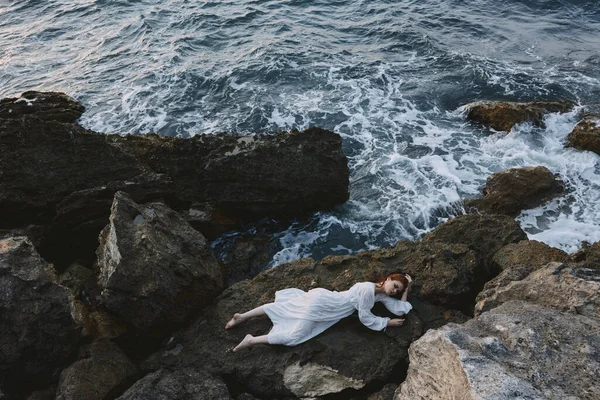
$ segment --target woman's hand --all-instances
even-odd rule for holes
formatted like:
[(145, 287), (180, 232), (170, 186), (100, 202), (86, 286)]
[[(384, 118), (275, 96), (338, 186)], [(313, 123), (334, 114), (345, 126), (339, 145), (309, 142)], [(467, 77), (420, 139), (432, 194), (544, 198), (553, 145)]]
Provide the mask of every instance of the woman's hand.
[(406, 274), (405, 275), (405, 276), (408, 282), (408, 286), (407, 289), (410, 289), (412, 287), (413, 283), (413, 281), (410, 275)]
[(405, 319), (390, 319), (387, 323), (387, 327), (398, 327), (402, 325), (404, 323)]

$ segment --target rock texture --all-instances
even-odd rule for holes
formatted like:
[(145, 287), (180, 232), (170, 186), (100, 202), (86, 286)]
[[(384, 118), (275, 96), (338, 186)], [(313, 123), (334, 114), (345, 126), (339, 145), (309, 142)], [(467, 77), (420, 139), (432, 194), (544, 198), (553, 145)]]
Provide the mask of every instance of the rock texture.
[(438, 399), (474, 400), (479, 399), (561, 399), (574, 398), (591, 400), (600, 397), (600, 385), (597, 379), (600, 373), (600, 359), (596, 356), (600, 351), (600, 321), (585, 316), (561, 313), (557, 310), (519, 301), (511, 301), (462, 325), (449, 324), (437, 330), (430, 330), (410, 347), (410, 364), (407, 378), (396, 393), (395, 400)]
[(510, 131), (515, 124), (529, 122), (535, 125), (543, 126), (543, 116), (547, 113), (567, 112), (571, 110), (573, 105), (569, 103), (557, 102), (531, 102), (525, 103), (505, 102), (481, 101), (479, 102), (471, 103), (464, 106), (467, 112), (468, 119), (499, 131)]
[(552, 262), (520, 279), (509, 280), (505, 277), (512, 274), (511, 268), (507, 269), (495, 279), (487, 283), (483, 291), (478, 295), (475, 310), (476, 315), (499, 306), (501, 304), (511, 300), (522, 300), (563, 311), (600, 319), (600, 271), (594, 269), (575, 267), (556, 262)]
[(569, 147), (573, 147), (580, 150), (585, 150), (594, 152), (600, 156), (600, 111), (585, 114), (578, 124), (573, 129), (568, 136), (566, 146)]
[(493, 261), (499, 266), (501, 270), (505, 270), (510, 267), (518, 264), (523, 265), (529, 268), (530, 272), (553, 261), (560, 262), (565, 262), (569, 260), (569, 255), (560, 249), (554, 248), (542, 242), (531, 240), (524, 240), (517, 243), (511, 243), (498, 250), (493, 257)]
[(38, 254), (29, 240), (23, 236), (0, 240), (0, 384), (3, 391), (11, 391), (12, 386), (17, 387), (24, 383), (39, 384), (57, 377), (59, 369), (75, 355), (79, 339), (79, 333), (76, 325), (71, 316), (70, 303), (73, 297), (68, 289), (56, 283), (57, 278), (51, 268)]
[(137, 368), (125, 355), (116, 344), (109, 341), (98, 341), (83, 347), (80, 351), (80, 359), (62, 371), (60, 378), (56, 395), (56, 400), (77, 400), (81, 399), (92, 400), (101, 400), (113, 396), (124, 389), (122, 386), (137, 373)]
[(226, 386), (222, 381), (202, 370), (187, 369), (176, 371), (170, 371), (162, 369), (149, 374), (137, 382), (118, 398), (118, 400), (146, 400), (150, 399), (171, 400), (187, 399), (192, 400), (215, 400), (213, 399), (226, 400), (231, 399)]
[(98, 250), (99, 284), (102, 289), (102, 301), (109, 310), (137, 328), (149, 333), (166, 329), (173, 329), (171, 325), (184, 322), (190, 314), (211, 301), (223, 288), (223, 277), (221, 268), (205, 238), (188, 224), (183, 217), (162, 203), (136, 204), (125, 192), (117, 192), (112, 207), (109, 225), (102, 231)]
[[(94, 247), (99, 229), (107, 223), (112, 197), (117, 190), (127, 191), (137, 202), (162, 200), (178, 211), (197, 213), (203, 210), (202, 218), (194, 217), (209, 231), (219, 233), (240, 221), (255, 220), (265, 217), (296, 218), (316, 211), (330, 208), (347, 200), (349, 171), (339, 135), (317, 128), (299, 132), (266, 136), (198, 135), (188, 139), (161, 137), (156, 135), (128, 136), (98, 134), (73, 123), (83, 109), (78, 103), (62, 94), (50, 93), (27, 93), (18, 99), (5, 99), (0, 104), (0, 140), (3, 150), (0, 154), (0, 229), (17, 228), (33, 224), (46, 226), (38, 244), (41, 252), (59, 258), (63, 254), (77, 249), (81, 243), (87, 248)], [(73, 243), (72, 247), (65, 249), (61, 247), (65, 243)]]
[(523, 210), (534, 208), (563, 192), (564, 188), (563, 182), (556, 178), (552, 172), (545, 167), (531, 167), (515, 168), (496, 173), (487, 178), (483, 193), (484, 197), (480, 199), (470, 199), (465, 201), (465, 206), (475, 208), (480, 212), (496, 214), (503, 214), (515, 217)]

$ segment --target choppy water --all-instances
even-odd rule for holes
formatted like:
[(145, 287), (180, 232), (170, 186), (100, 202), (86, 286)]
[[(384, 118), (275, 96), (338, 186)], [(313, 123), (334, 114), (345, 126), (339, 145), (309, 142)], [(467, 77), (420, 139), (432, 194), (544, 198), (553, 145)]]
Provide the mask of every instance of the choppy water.
[(460, 198), (476, 196), (489, 174), (515, 166), (542, 165), (561, 175), (572, 191), (545, 206), (522, 213), (518, 219), (530, 237), (572, 252), (584, 241), (600, 241), (600, 156), (563, 148), (563, 142), (577, 119), (576, 113), (547, 116), (547, 129), (522, 125), (506, 136), (466, 123), (459, 106), (475, 100), (571, 100), (582, 106), (600, 102), (600, 2), (592, 1), (414, 0), (410, 1), (272, 0), (189, 1), (185, 0), (96, 0), (26, 1), (0, 0), (0, 97), (13, 96), (30, 89), (66, 91), (88, 107), (81, 124), (96, 131), (142, 134), (149, 132), (183, 136), (228, 131), (236, 133), (269, 132), (317, 125), (341, 133), (351, 169), (351, 198), (348, 203), (273, 236), (284, 248), (273, 258), (272, 265), (307, 255), (319, 257), (392, 244), (401, 239), (415, 239), (461, 209), (455, 205)]

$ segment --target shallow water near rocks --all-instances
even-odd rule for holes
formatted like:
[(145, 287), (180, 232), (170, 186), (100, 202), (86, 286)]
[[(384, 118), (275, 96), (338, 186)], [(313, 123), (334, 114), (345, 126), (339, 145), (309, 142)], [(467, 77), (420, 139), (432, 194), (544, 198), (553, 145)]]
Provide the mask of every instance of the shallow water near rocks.
[[(564, 139), (578, 119), (579, 108), (568, 114), (548, 114), (545, 129), (522, 124), (507, 135), (466, 123), (459, 106), (475, 100), (570, 100), (584, 107), (600, 102), (600, 10), (597, 1), (455, 1), (228, 0), (215, 2), (175, 0), (6, 1), (0, 4), (0, 97), (15, 96), (26, 90), (54, 90), (67, 92), (88, 107), (80, 124), (100, 132), (191, 136), (226, 131), (239, 134), (308, 128), (315, 125), (341, 133), (351, 169), (350, 202), (272, 236), (282, 246), (270, 265), (308, 256), (316, 258), (390, 245), (401, 239), (415, 240), (461, 210), (460, 198), (478, 196), (487, 176), (510, 167), (543, 165), (563, 177), (570, 192), (537, 209), (524, 211), (517, 219), (530, 237), (573, 253), (583, 241), (600, 241), (600, 156), (563, 147)], [(225, 251), (236, 235), (229, 235), (214, 243), (218, 251)]]

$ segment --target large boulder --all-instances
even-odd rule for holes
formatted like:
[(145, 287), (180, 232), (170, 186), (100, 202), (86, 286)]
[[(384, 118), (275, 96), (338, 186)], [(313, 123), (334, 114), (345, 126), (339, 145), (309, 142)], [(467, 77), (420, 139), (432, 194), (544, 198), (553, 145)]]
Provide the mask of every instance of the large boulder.
[(483, 193), (484, 197), (479, 199), (470, 199), (465, 201), (465, 206), (475, 208), (481, 212), (496, 214), (503, 214), (515, 217), (523, 210), (533, 208), (558, 195), (564, 191), (564, 185), (552, 172), (545, 167), (530, 167), (514, 168), (494, 174), (487, 178)]
[(526, 122), (536, 125), (543, 126), (543, 116), (547, 113), (567, 112), (571, 110), (573, 106), (571, 103), (559, 102), (532, 102), (524, 103), (508, 102), (486, 101), (481, 101), (468, 104), (464, 106), (468, 119), (499, 131), (510, 131), (514, 125)]
[(63, 93), (53, 92), (47, 92), (29, 91), (24, 93), (18, 98), (6, 98), (0, 100), (0, 119), (18, 119), (24, 116), (34, 115), (38, 118), (44, 121), (54, 121), (68, 123), (74, 123), (81, 116), (85, 109), (80, 103)]
[(99, 274), (99, 284), (102, 289), (102, 302), (111, 311), (138, 329), (147, 333), (159, 333), (185, 321), (191, 314), (212, 300), (224, 287), (221, 268), (204, 236), (191, 227), (181, 215), (161, 203), (136, 204), (125, 192), (116, 192), (112, 207), (110, 221), (100, 235), (100, 245), (97, 251)]
[(567, 138), (566, 147), (573, 147), (580, 150), (585, 150), (594, 152), (600, 156), (600, 111), (585, 113), (584, 115), (578, 124), (572, 129)]
[[(513, 268), (519, 269), (519, 265), (505, 270), (495, 279), (487, 283), (483, 291), (478, 295), (475, 310), (476, 315), (494, 308), (511, 300), (523, 300), (547, 307), (551, 307), (566, 312), (571, 312), (600, 320), (600, 270), (570, 266), (556, 261), (534, 271), (521, 279), (515, 279)], [(507, 279), (505, 275), (514, 275)]]
[(231, 399), (226, 385), (219, 379), (202, 370), (187, 369), (176, 371), (170, 371), (162, 369), (147, 375), (138, 381), (116, 400), (147, 400), (151, 399), (170, 400), (188, 399), (191, 400), (226, 400)]
[(133, 378), (137, 372), (136, 366), (129, 360), (118, 346), (110, 341), (97, 341), (80, 349), (79, 360), (63, 370), (61, 373), (55, 400), (77, 400), (81, 399), (92, 400), (102, 400), (109, 397), (114, 398), (115, 394), (122, 392), (129, 379)]
[(503, 270), (514, 265), (524, 265), (530, 268), (530, 272), (553, 261), (558, 262), (567, 262), (569, 259), (569, 255), (561, 250), (550, 246), (542, 242), (531, 240), (524, 240), (517, 243), (511, 243), (498, 250), (493, 257), (493, 261)]
[(20, 386), (26, 383), (31, 387), (32, 383), (39, 384), (56, 378), (61, 367), (75, 356), (79, 338), (79, 330), (71, 315), (70, 304), (73, 298), (69, 289), (57, 283), (57, 278), (50, 266), (40, 257), (29, 240), (24, 237), (14, 237), (0, 240), (0, 384), (3, 390), (19, 390)]
[(561, 313), (557, 310), (521, 301), (510, 301), (462, 325), (449, 324), (437, 330), (431, 330), (410, 346), (410, 364), (407, 377), (396, 393), (395, 400), (430, 399), (449, 399), (464, 400), (487, 399), (565, 399), (569, 398), (590, 399), (600, 398), (600, 385), (597, 379), (600, 373), (600, 321), (585, 316)]

